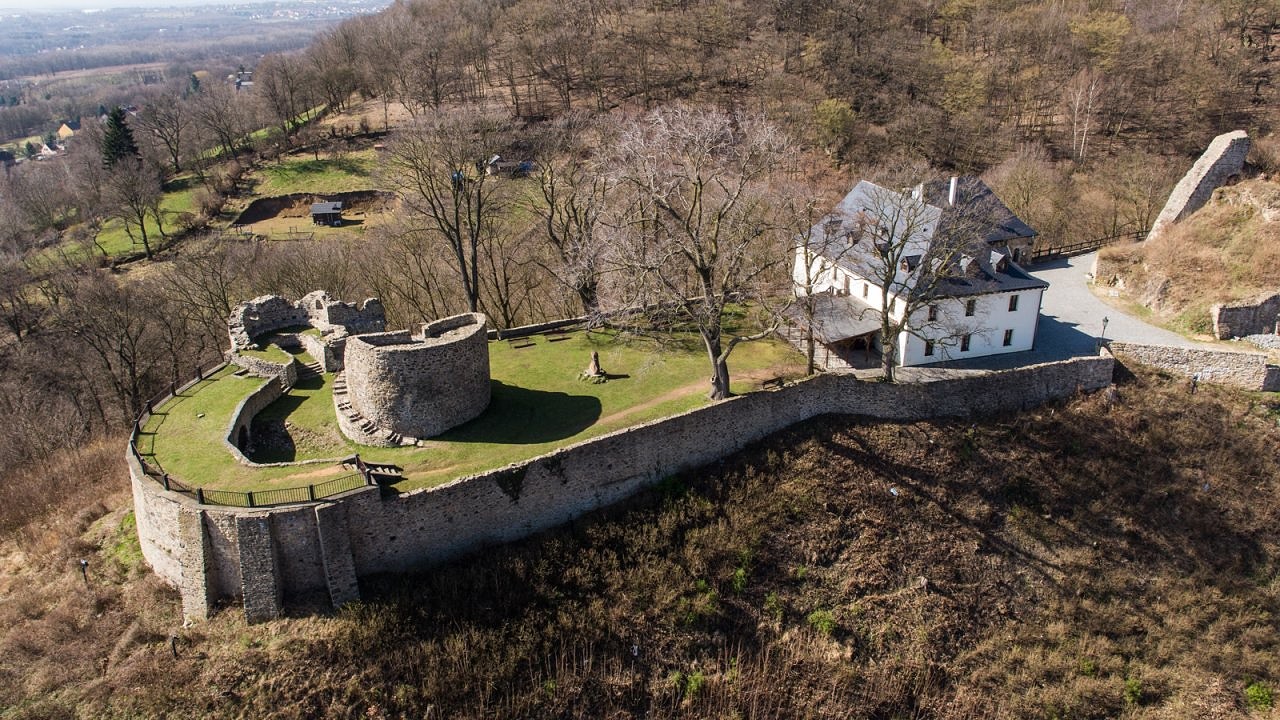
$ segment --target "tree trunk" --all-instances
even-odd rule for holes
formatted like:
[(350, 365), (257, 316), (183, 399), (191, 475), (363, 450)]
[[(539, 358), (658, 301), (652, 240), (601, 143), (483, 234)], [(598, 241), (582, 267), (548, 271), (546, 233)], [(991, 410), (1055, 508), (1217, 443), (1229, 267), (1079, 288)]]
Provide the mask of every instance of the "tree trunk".
[(881, 364), (885, 381), (890, 382), (895, 382), (894, 346), (892, 342), (882, 337), (881, 358)]
[(729, 374), (727, 363), (727, 356), (721, 352), (721, 341), (718, 330), (712, 333), (703, 332), (704, 343), (708, 353), (712, 368), (712, 375), (710, 379), (711, 387), (707, 398), (715, 401), (722, 400), (730, 397)]

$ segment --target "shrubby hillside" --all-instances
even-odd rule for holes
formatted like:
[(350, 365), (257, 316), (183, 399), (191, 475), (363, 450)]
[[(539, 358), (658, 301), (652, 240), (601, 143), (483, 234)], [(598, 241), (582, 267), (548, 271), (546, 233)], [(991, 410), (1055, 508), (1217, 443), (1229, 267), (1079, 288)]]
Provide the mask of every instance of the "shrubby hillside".
[[(1269, 717), (1279, 689), (1280, 558), (1276, 538), (1280, 409), (1275, 399), (1204, 386), (1192, 396), (1178, 380), (1141, 372), (1122, 381), (1117, 398), (1100, 392), (1019, 415), (911, 424), (870, 424), (849, 418), (825, 418), (794, 428), (713, 467), (671, 479), (627, 503), (517, 545), (486, 549), (472, 558), (413, 577), (366, 582), (363, 601), (331, 617), (305, 615), (252, 627), (233, 609), (195, 627), (180, 628), (176, 597), (142, 569), (116, 480), (102, 503), (51, 513), (5, 544), (0, 669), (7, 717), (532, 717), (1199, 718)], [(74, 563), (90, 559), (87, 587)]]

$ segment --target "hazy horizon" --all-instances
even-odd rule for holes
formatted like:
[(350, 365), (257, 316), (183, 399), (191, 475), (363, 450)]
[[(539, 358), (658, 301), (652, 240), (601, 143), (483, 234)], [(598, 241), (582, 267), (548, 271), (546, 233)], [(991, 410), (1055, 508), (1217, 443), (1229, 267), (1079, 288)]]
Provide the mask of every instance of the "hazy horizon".
[(205, 5), (248, 4), (258, 1), (263, 2), (278, 2), (304, 4), (321, 4), (313, 0), (44, 0), (38, 8), (5, 5), (8, 0), (0, 0), (0, 12), (6, 15), (19, 14), (39, 14), (83, 10), (103, 10), (127, 8), (153, 9), (171, 7), (188, 7)]

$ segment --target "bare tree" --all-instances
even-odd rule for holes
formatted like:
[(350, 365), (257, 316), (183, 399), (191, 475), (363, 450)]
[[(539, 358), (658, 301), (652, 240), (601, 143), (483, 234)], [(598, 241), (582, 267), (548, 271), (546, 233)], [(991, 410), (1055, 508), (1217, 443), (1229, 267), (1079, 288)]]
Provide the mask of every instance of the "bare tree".
[(238, 145), (247, 132), (249, 125), (246, 114), (246, 109), (239, 100), (238, 94), (224, 84), (210, 83), (191, 97), (192, 116), (197, 126), (211, 137), (222, 150), (226, 157), (234, 157)]
[(786, 157), (790, 145), (779, 130), (759, 118), (674, 106), (653, 111), (627, 125), (620, 132), (610, 161), (613, 205), (609, 223), (613, 230), (610, 261), (616, 266), (615, 287), (624, 306), (636, 310), (673, 309), (699, 332), (711, 366), (710, 399), (723, 399), (730, 395), (728, 357), (738, 343), (765, 338), (775, 327), (752, 334), (737, 334), (728, 329), (726, 307), (731, 302), (763, 301), (779, 292), (774, 281), (787, 260), (787, 230), (774, 217), (768, 177)]
[(147, 258), (151, 258), (153, 254), (148, 227), (148, 220), (153, 221), (161, 239), (166, 237), (160, 204), (164, 197), (159, 173), (144, 161), (127, 159), (119, 162), (112, 169), (104, 194), (105, 215), (121, 222), (127, 234), (135, 244), (141, 244)]
[(390, 148), (385, 168), (387, 180), (397, 192), (412, 215), (422, 221), (426, 235), (448, 254), (469, 310), (473, 313), (479, 309), (481, 293), (479, 259), (483, 247), (493, 242), (498, 219), (506, 210), (500, 178), (485, 173), (484, 162), (497, 142), (499, 123), (495, 118), (473, 114), (451, 112), (429, 115), (402, 132)]
[[(598, 310), (598, 288), (603, 267), (603, 247), (598, 227), (609, 185), (606, 177), (595, 168), (580, 160), (567, 142), (555, 142), (543, 152), (539, 162), (539, 181), (541, 197), (531, 203), (532, 210), (540, 217), (547, 252), (538, 264), (562, 286), (576, 296), (584, 313), (591, 314)], [(582, 132), (579, 127), (569, 132)]]
[(882, 369), (886, 380), (893, 381), (903, 340), (911, 335), (945, 348), (963, 341), (962, 337), (983, 331), (978, 316), (957, 319), (939, 311), (939, 298), (949, 297), (951, 282), (976, 276), (986, 270), (988, 250), (980, 233), (989, 206), (980, 199), (965, 203), (957, 199), (943, 207), (929, 203), (925, 184), (899, 189), (905, 177), (922, 177), (918, 167), (911, 166), (889, 173), (889, 188), (863, 180), (842, 204), (842, 216), (829, 216), (822, 224), (822, 234), (844, 242), (846, 263), (856, 267), (872, 292), (863, 311), (878, 319)]
[(173, 173), (180, 173), (182, 169), (182, 160), (187, 151), (191, 139), (189, 131), (192, 120), (190, 109), (185, 99), (165, 92), (152, 92), (143, 101), (143, 106), (136, 117), (137, 126), (142, 130), (142, 136), (162, 146), (170, 164)]
[(287, 145), (298, 125), (300, 115), (310, 107), (310, 85), (313, 78), (312, 69), (303, 58), (294, 55), (272, 54), (263, 58), (255, 71), (254, 96), (260, 100), (267, 114), (278, 126)]

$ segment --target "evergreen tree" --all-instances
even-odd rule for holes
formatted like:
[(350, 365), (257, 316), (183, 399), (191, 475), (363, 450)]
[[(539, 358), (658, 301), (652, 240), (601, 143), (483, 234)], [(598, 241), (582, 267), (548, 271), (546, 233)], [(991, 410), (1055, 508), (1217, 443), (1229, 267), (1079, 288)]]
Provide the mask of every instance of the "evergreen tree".
[(140, 158), (140, 152), (131, 131), (126, 122), (126, 114), (123, 108), (117, 107), (109, 113), (102, 141), (102, 149), (105, 166), (112, 167), (120, 160), (127, 157)]

